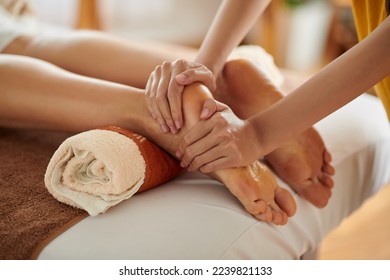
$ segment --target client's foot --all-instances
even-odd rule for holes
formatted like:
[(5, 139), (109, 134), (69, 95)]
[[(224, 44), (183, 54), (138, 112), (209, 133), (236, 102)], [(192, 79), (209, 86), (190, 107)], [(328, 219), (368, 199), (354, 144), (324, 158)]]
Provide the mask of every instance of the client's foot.
[(283, 225), (287, 223), (289, 217), (293, 216), (296, 211), (296, 203), (290, 192), (280, 187), (277, 183), (272, 173), (265, 165), (256, 160), (252, 165), (238, 168), (233, 168), (217, 171), (210, 175), (224, 184), (229, 190), (241, 203), (247, 211), (261, 221), (271, 222), (277, 225)]
[[(286, 224), (289, 217), (295, 214), (296, 208), (296, 204), (294, 199), (290, 192), (279, 187), (271, 171), (262, 163), (255, 161), (252, 165), (245, 167), (219, 170), (208, 175), (218, 180), (226, 186), (229, 190), (242, 204), (246, 210), (258, 219), (262, 221), (271, 222), (278, 225)], [(212, 97), (211, 93), (204, 87), (199, 84), (195, 84), (186, 87), (183, 96), (183, 109), (185, 121), (185, 127), (183, 127), (179, 134), (173, 137), (180, 137), (199, 120), (200, 113), (205, 100)]]
[(320, 136), (315, 129), (310, 129), (294, 138), (296, 139), (288, 142), (265, 157), (266, 161), (270, 164), (276, 173), (300, 195), (317, 207), (321, 208), (326, 206), (331, 195), (331, 189), (333, 186), (333, 181), (330, 176), (334, 174), (334, 170), (330, 163), (331, 157), (324, 144)]
[[(330, 176), (334, 174), (334, 169), (330, 164), (331, 158), (320, 136), (313, 127), (288, 142), (278, 149), (266, 156), (265, 159), (270, 165), (278, 176), (287, 183), (300, 195), (305, 198), (317, 207), (322, 207), (326, 206), (331, 195), (331, 189), (333, 186), (333, 181)], [(218, 82), (219, 92), (216, 93), (216, 98), (230, 106), (235, 113), (241, 118), (245, 119), (265, 109), (283, 97), (280, 91), (272, 84), (271, 80), (250, 61), (242, 59), (236, 59), (226, 63), (223, 73)]]

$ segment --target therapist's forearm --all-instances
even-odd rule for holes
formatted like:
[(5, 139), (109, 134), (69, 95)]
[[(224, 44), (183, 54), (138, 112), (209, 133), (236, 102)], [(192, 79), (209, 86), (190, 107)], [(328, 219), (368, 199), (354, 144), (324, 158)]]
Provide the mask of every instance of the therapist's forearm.
[(263, 12), (270, 2), (270, 0), (225, 0), (221, 5), (215, 18), (202, 44), (196, 61), (207, 66), (212, 71), (215, 77), (221, 71), (226, 60), (231, 51), (241, 42), (250, 29), (254, 24), (261, 13)]
[(390, 19), (386, 19), (372, 34), (346, 53), (331, 63), (316, 75), (293, 92), (285, 97), (265, 111), (248, 120), (256, 132), (262, 154), (266, 154), (276, 148), (284, 141), (306, 130), (320, 120), (349, 102), (390, 74), (390, 58), (389, 54), (390, 46)]

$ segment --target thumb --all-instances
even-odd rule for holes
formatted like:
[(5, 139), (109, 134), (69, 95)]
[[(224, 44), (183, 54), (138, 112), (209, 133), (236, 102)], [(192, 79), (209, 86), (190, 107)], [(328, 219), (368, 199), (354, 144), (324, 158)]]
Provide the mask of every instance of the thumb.
[(224, 105), (223, 107), (224, 104), (221, 103), (215, 100), (215, 99), (210, 98), (205, 101), (201, 112), (200, 117), (203, 120), (205, 120), (211, 117), (214, 113), (219, 112), (220, 112), (226, 109)]
[(196, 82), (199, 82), (203, 84), (212, 92), (215, 90), (216, 86), (215, 78), (214, 77), (211, 71), (210, 71), (206, 68), (200, 68), (198, 69), (191, 69), (184, 71), (178, 75), (176, 77), (176, 82), (184, 86), (189, 85)]

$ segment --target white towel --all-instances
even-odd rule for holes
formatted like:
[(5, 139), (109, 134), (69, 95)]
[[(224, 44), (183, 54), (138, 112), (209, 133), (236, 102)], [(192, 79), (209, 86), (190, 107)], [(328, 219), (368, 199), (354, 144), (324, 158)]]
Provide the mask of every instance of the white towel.
[(75, 135), (65, 140), (55, 152), (48, 165), (45, 176), (45, 184), (49, 192), (58, 200), (69, 205), (86, 210), (90, 215), (94, 216), (104, 212), (109, 208), (134, 195), (144, 183), (148, 176), (146, 189), (158, 185), (177, 175), (180, 170), (176, 161), (152, 143), (143, 137), (120, 128), (110, 127), (114, 130), (92, 130)]

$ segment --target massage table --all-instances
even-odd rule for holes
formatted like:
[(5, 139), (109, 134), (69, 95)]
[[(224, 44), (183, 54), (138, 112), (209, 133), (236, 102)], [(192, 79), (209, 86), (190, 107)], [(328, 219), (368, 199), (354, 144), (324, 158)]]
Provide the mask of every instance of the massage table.
[[(346, 106), (337, 111), (316, 125), (333, 157), (333, 164), (336, 168), (335, 183), (332, 196), (327, 207), (320, 210), (295, 194), (298, 210), (285, 226), (277, 226), (258, 221), (245, 211), (241, 205), (222, 184), (199, 173), (184, 172), (176, 178), (154, 189), (138, 194), (109, 209), (106, 213), (93, 217), (89, 216), (72, 226), (46, 245), (37, 257), (39, 259), (201, 259), (294, 259), (315, 258), (316, 249), (324, 237), (368, 198), (374, 194), (390, 180), (390, 135), (389, 124), (378, 98), (364, 94)], [(278, 179), (279, 184), (293, 192), (284, 182)]]

